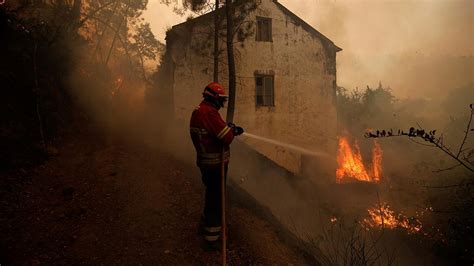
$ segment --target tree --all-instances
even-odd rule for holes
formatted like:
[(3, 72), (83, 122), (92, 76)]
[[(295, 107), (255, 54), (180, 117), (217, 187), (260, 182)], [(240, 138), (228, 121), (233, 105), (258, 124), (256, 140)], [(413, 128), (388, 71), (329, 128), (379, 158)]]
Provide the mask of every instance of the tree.
[(233, 27), (234, 8), (231, 0), (226, 0), (226, 12), (227, 32), (226, 36), (228, 65), (229, 83), (228, 87), (229, 93), (229, 97), (227, 113), (226, 119), (228, 123), (233, 121), (235, 105), (236, 76), (235, 63), (233, 42), (234, 40), (234, 25)]
[[(215, 82), (219, 82), (219, 53), (220, 55), (219, 46), (219, 40), (220, 20), (218, 11), (220, 6), (220, 0), (185, 0), (183, 3), (183, 9), (180, 9), (175, 6), (175, 12), (182, 15), (184, 14), (185, 10), (190, 10), (195, 13), (200, 14), (207, 13), (213, 11), (213, 19), (214, 23), (213, 32), (213, 61), (214, 59), (213, 68), (213, 79)], [(162, 3), (169, 4), (172, 2), (169, 0), (162, 0)], [(214, 1), (214, 5), (212, 6), (212, 1)]]
[[(92, 75), (99, 76), (107, 84), (113, 84), (119, 71), (141, 71), (146, 80), (143, 61), (155, 59), (162, 46), (154, 37), (149, 26), (139, 17), (147, 4), (147, 0), (102, 0), (98, 1), (82, 0), (73, 0), (69, 1), (16, 1), (1, 7), (2, 16), (7, 17), (5, 26), (6, 32), (14, 37), (7, 42), (6, 51), (11, 51), (11, 47), (17, 47), (13, 54), (29, 55), (22, 61), (17, 61), (16, 65), (23, 63), (27, 65), (23, 69), (31, 69), (31, 86), (35, 95), (35, 111), (40, 129), (33, 132), (40, 132), (42, 140), (48, 137), (48, 123), (53, 120), (47, 117), (42, 120), (42, 114), (46, 113), (43, 106), (55, 106), (55, 104), (43, 101), (59, 99), (70, 92), (71, 82), (70, 78), (78, 69), (84, 75)], [(103, 90), (105, 95), (110, 95), (108, 86), (97, 86), (97, 90)], [(107, 66), (107, 61), (114, 61), (113, 66)], [(48, 95), (54, 92), (56, 94), (53, 99)], [(129, 75), (129, 77), (136, 79), (139, 75)], [(16, 29), (16, 32), (10, 33), (10, 29)], [(30, 77), (25, 74), (25, 81)], [(61, 115), (66, 112), (55, 112)]]
[[(229, 81), (228, 86), (229, 98), (226, 118), (229, 123), (233, 120), (235, 107), (236, 73), (234, 49), (234, 41), (237, 36), (241, 41), (250, 36), (253, 31), (252, 23), (247, 23), (246, 19), (249, 13), (257, 8), (258, 4), (257, 1), (239, 1), (225, 0), (225, 4), (224, 8), (226, 21), (225, 28), (225, 35), (227, 58)], [(219, 48), (220, 26), (220, 11), (219, 7), (220, 1), (216, 0), (214, 6), (210, 5), (213, 0), (187, 0), (183, 2), (184, 10), (191, 10), (194, 12), (201, 13), (204, 11), (214, 10), (214, 19), (213, 38), (205, 38), (208, 39), (213, 39), (214, 43), (213, 56), (214, 61), (213, 74), (214, 81), (218, 81), (219, 67), (219, 56), (220, 52)], [(207, 45), (203, 44), (197, 48), (198, 52), (202, 52)], [(175, 10), (179, 13), (183, 14), (183, 9), (178, 9), (175, 4)], [(162, 0), (162, 3), (169, 4), (172, 2), (169, 0)]]
[(337, 106), (338, 119), (340, 130), (347, 130), (354, 135), (361, 131), (365, 131), (367, 128), (371, 128), (375, 125), (382, 126), (388, 126), (387, 121), (393, 118), (394, 113), (396, 113), (396, 109), (395, 105), (396, 99), (393, 95), (389, 87), (384, 87), (380, 82), (378, 88), (372, 88), (367, 86), (365, 90), (361, 90), (357, 89), (350, 91), (342, 87), (337, 88), (336, 92), (337, 100)]
[[(148, 23), (144, 23), (140, 17), (143, 11), (146, 7), (148, 1), (144, 0), (136, 1), (121, 1), (117, 0), (100, 5), (94, 5), (95, 10), (90, 12), (87, 17), (92, 21), (98, 22), (98, 26), (90, 26), (88, 30), (93, 34), (97, 34), (100, 36), (96, 44), (94, 51), (94, 55), (101, 50), (101, 46), (107, 45), (107, 42), (104, 43), (104, 37), (111, 38), (106, 58), (104, 61), (105, 65), (108, 65), (112, 54), (120, 54), (120, 51), (116, 49), (115, 44), (117, 40), (121, 43), (122, 48), (125, 52), (130, 64), (135, 63), (144, 75), (144, 60), (155, 60), (162, 46), (155, 38)], [(114, 33), (111, 35), (105, 34), (110, 31)], [(132, 62), (132, 58), (137, 59), (137, 62)]]
[(219, 17), (218, 13), (219, 5), (219, 0), (215, 0), (214, 17), (214, 66), (213, 73), (214, 81), (217, 82), (219, 81), (219, 74), (218, 76), (219, 70)]

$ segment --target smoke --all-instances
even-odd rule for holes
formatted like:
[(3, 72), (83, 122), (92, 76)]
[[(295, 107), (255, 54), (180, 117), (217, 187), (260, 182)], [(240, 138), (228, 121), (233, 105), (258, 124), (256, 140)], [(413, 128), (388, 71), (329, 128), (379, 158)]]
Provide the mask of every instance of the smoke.
[(280, 1), (332, 40), (344, 50), (338, 54), (338, 85), (348, 88), (363, 87), (367, 85), (374, 86), (380, 81), (392, 88), (397, 97), (443, 97), (452, 89), (474, 82), (474, 30), (474, 2), (467, 0), (445, 1), (440, 0), (430, 1), (405, 0), (401, 1), (383, 1), (367, 0), (361, 1), (341, 0), (287, 1)]
[[(474, 2), (469, 0), (446, 1), (442, 0), (405, 0), (401, 1), (389, 0), (384, 1), (370, 0), (355, 1), (351, 0), (279, 0), (287, 7), (333, 41), (344, 50), (338, 53), (338, 85), (352, 89), (356, 87), (363, 88), (367, 85), (376, 86), (381, 81), (392, 88), (397, 97), (428, 98), (445, 96), (451, 90), (474, 82)], [(185, 20), (185, 17), (176, 16), (171, 9), (155, 0), (150, 2), (144, 17), (149, 21), (158, 39), (164, 40), (166, 29)]]
[[(466, 0), (444, 1), (440, 0), (428, 1), (408, 0), (396, 1), (388, 0), (384, 1), (368, 0), (357, 1), (347, 0), (279, 0), (283, 4), (326, 36), (343, 49), (337, 56), (337, 73), (338, 85), (350, 89), (358, 88), (364, 90), (367, 85), (375, 89), (380, 81), (386, 87), (390, 87), (392, 93), (396, 98), (393, 110), (388, 106), (382, 106), (385, 115), (359, 123), (364, 128), (353, 133), (354, 137), (360, 139), (366, 128), (398, 127), (406, 129), (419, 124), (426, 129), (436, 129), (444, 135), (446, 144), (452, 147), (457, 147), (469, 112), (468, 106), (474, 99), (474, 2)], [(443, 159), (443, 154), (407, 140), (382, 140), (381, 145), (386, 151), (385, 170), (396, 175), (405, 170), (405, 174), (422, 162), (450, 163)], [(365, 141), (361, 139), (361, 145), (364, 146)]]
[[(467, 0), (445, 1), (389, 0), (385, 1), (369, 0), (360, 1), (344, 0), (280, 0), (280, 2), (332, 40), (343, 49), (338, 55), (338, 84), (349, 89), (370, 85), (373, 89), (380, 81), (386, 86), (390, 86), (393, 93), (399, 100), (392, 112), (388, 112), (364, 126), (375, 128), (392, 125), (405, 129), (419, 124), (429, 130), (436, 129), (447, 133), (445, 140), (448, 145), (456, 145), (465, 124), (468, 111), (468, 104), (474, 99), (472, 85), (474, 81), (474, 36), (473, 28), (474, 2)], [(442, 152), (417, 144), (406, 138), (384, 139), (379, 142), (384, 152), (382, 181), (385, 185), (378, 187), (360, 184), (348, 184), (340, 186), (329, 184), (317, 184), (324, 178), (315, 174), (307, 178), (298, 177), (285, 171), (244, 145), (233, 144), (232, 162), (230, 167), (231, 179), (264, 205), (269, 207), (274, 215), (295, 233), (318, 235), (324, 230), (321, 225), (330, 221), (332, 215), (357, 219), (366, 214), (366, 208), (381, 200), (390, 200), (391, 205), (409, 212), (415, 210), (414, 206), (428, 204), (427, 191), (420, 185), (431, 184), (450, 176), (444, 173), (434, 174), (433, 170), (454, 164)], [(149, 10), (143, 15), (151, 23), (156, 35), (163, 41), (165, 29), (186, 19), (173, 14), (171, 9), (154, 1), (150, 1)], [(192, 148), (172, 144), (169, 149), (182, 156), (188, 152), (193, 153)], [(359, 131), (354, 137), (361, 139), (362, 152), (368, 154), (366, 144), (372, 141), (362, 139), (363, 132)], [(457, 169), (449, 183), (456, 182), (465, 173)], [(175, 130), (184, 137), (183, 131)]]

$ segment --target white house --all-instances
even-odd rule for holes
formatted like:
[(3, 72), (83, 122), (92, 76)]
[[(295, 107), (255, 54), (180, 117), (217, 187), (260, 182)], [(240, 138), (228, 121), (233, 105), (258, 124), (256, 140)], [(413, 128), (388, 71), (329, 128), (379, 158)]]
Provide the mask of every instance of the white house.
[[(276, 0), (259, 0), (257, 8), (250, 11), (244, 20), (251, 25), (248, 37), (243, 39), (235, 37), (235, 47), (237, 79), (235, 114), (234, 122), (243, 126), (247, 132), (312, 150), (327, 152), (330, 156), (326, 158), (314, 158), (278, 145), (268, 144), (247, 138), (241, 138), (256, 150), (283, 167), (295, 173), (308, 172), (315, 176), (326, 175), (332, 178), (335, 174), (335, 162), (337, 148), (336, 129), (337, 116), (335, 103), (336, 99), (336, 53), (342, 51), (333, 42), (286, 8)], [(169, 84), (166, 91), (176, 118), (184, 123), (188, 123), (191, 112), (201, 99), (201, 93), (206, 84), (212, 81), (213, 75), (212, 35), (214, 23), (212, 13), (204, 15), (174, 26), (167, 33), (166, 43), (167, 51), (162, 64), (169, 79), (166, 83)], [(224, 35), (221, 42), (220, 69), (219, 81), (224, 85), (228, 85)], [(223, 109), (222, 116), (227, 112)]]

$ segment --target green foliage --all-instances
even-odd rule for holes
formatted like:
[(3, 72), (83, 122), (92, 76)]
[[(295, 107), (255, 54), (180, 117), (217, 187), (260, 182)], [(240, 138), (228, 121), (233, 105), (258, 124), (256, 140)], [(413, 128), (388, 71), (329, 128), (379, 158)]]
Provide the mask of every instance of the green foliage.
[(157, 56), (163, 51), (163, 46), (155, 37), (151, 30), (149, 23), (143, 23), (135, 28), (135, 33), (131, 35), (130, 45), (132, 49), (136, 51), (140, 54), (146, 59), (155, 60)]
[(337, 98), (337, 104), (338, 118), (340, 129), (343, 129), (355, 132), (363, 132), (369, 127), (379, 126), (381, 122), (387, 123), (387, 119), (393, 119), (395, 112), (395, 105), (396, 99), (393, 95), (389, 87), (383, 87), (382, 83), (379, 83), (379, 86), (375, 89), (368, 86), (364, 91), (356, 90), (349, 92), (346, 88), (339, 87), (336, 92)]
[[(71, 24), (66, 21), (58, 28), (59, 22), (55, 17), (46, 16), (45, 10), (24, 10), (24, 16), (19, 16), (17, 12), (0, 6), (0, 34), (2, 38), (0, 45), (0, 83), (3, 89), (0, 99), (0, 144), (2, 167), (14, 166), (36, 160), (38, 155), (42, 153), (34, 144), (49, 140), (55, 136), (59, 127), (63, 126), (71, 120), (71, 100), (66, 88), (68, 83), (65, 77), (73, 65), (71, 39), (80, 44), (84, 41), (70, 29)], [(53, 14), (61, 14), (65, 17), (69, 17), (70, 11), (62, 5), (48, 13)], [(32, 15), (33, 11), (37, 13), (36, 17)]]
[[(93, 35), (101, 36), (96, 39), (91, 39), (91, 44), (95, 45), (96, 59), (100, 61), (104, 59), (106, 54), (112, 52), (117, 58), (126, 57), (130, 64), (136, 67), (139, 72), (143, 71), (142, 60), (155, 60), (162, 46), (156, 39), (152, 32), (148, 23), (144, 23), (141, 17), (142, 13), (148, 2), (147, 0), (142, 0), (138, 1), (116, 1), (111, 4), (101, 4), (95, 0), (90, 3), (92, 10), (85, 13), (93, 13), (96, 15), (90, 16), (90, 23), (85, 26), (85, 30), (89, 32), (89, 35)], [(112, 41), (115, 39), (117, 44)]]
[(184, 0), (183, 3), (183, 8), (191, 10), (195, 12), (198, 12), (203, 10), (207, 8), (209, 8), (210, 2), (213, 0)]
[[(20, 1), (0, 6), (0, 31), (2, 38), (0, 45), (0, 82), (5, 89), (0, 100), (0, 148), (13, 159), (15, 153), (29, 152), (18, 149), (19, 145), (11, 143), (25, 143), (24, 147), (31, 150), (33, 143), (49, 143), (56, 135), (60, 128), (68, 128), (75, 118), (86, 118), (83, 102), (95, 98), (96, 103), (101, 101), (105, 102), (111, 98), (111, 90), (125, 87), (118, 84), (117, 80), (138, 84), (147, 78), (143, 64), (144, 60), (155, 60), (164, 47), (154, 37), (148, 24), (140, 17), (147, 4), (147, 0), (108, 0), (101, 1), (81, 0), (69, 1)], [(107, 64), (108, 57), (112, 63)], [(82, 100), (78, 96), (81, 92)]]

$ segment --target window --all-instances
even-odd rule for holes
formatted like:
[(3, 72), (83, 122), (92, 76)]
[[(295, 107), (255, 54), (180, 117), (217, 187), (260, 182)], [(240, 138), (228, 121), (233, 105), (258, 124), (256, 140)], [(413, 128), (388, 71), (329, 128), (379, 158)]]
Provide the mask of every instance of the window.
[(271, 42), (272, 40), (272, 19), (270, 18), (261, 17), (257, 17), (257, 24), (256, 41), (267, 42)]
[(274, 76), (272, 75), (256, 75), (256, 105), (259, 106), (274, 106)]

